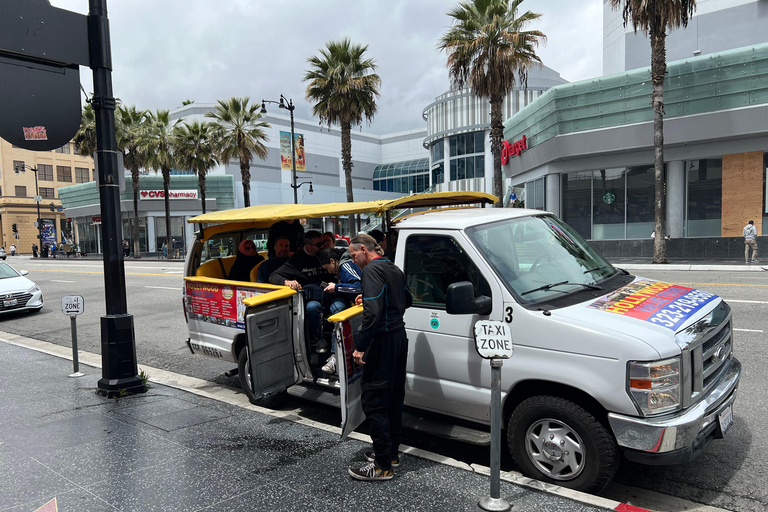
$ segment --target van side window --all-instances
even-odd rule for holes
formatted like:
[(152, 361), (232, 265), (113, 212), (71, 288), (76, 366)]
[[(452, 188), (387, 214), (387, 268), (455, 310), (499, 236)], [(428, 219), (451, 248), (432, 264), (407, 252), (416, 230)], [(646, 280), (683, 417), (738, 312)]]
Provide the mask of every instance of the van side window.
[(491, 296), (490, 287), (474, 263), (454, 238), (442, 235), (412, 235), (407, 238), (406, 251), (405, 272), (408, 286), (413, 298), (414, 306), (420, 306), (445, 308), (447, 287), (454, 282), (469, 281), (474, 285), (476, 296), (484, 295)]
[(228, 256), (236, 256), (236, 239), (229, 234), (218, 237), (213, 237), (205, 241), (202, 248), (200, 263), (201, 265), (212, 259), (227, 257)]

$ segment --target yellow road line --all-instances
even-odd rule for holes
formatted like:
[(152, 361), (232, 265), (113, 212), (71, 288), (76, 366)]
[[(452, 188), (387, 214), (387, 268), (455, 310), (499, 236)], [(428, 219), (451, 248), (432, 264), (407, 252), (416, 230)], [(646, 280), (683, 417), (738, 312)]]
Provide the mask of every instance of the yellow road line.
[[(95, 271), (73, 270), (65, 270), (43, 269), (25, 269), (28, 270), (33, 271), (65, 273), (75, 273), (98, 274), (103, 274), (103, 271)], [(157, 276), (170, 277), (184, 277), (180, 274), (168, 274), (146, 273), (126, 272), (125, 275)]]

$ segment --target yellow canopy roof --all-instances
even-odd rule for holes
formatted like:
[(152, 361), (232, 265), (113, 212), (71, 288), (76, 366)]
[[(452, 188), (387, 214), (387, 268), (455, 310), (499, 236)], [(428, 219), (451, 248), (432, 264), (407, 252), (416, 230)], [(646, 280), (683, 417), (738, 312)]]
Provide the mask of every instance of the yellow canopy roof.
[(265, 205), (258, 205), (245, 208), (227, 210), (208, 213), (188, 219), (189, 223), (213, 224), (236, 223), (244, 223), (267, 224), (283, 220), (307, 218), (330, 217), (371, 212), (380, 213), (395, 209), (421, 208), (443, 206), (451, 206), (463, 204), (486, 203), (491, 204), (496, 202), (496, 196), (480, 192), (438, 192), (436, 193), (418, 194), (404, 197), (393, 200), (380, 200), (363, 202), (341, 203)]

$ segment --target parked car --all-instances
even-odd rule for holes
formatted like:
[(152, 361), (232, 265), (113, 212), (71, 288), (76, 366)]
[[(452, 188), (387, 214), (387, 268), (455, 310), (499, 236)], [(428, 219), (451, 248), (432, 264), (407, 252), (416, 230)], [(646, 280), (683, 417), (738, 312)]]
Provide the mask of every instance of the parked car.
[(26, 277), (29, 271), (23, 270), (19, 271), (3, 261), (0, 265), (0, 313), (15, 311), (40, 311), (43, 306), (43, 296), (40, 287)]
[(335, 242), (335, 248), (340, 248), (345, 249), (349, 247), (349, 241), (344, 238), (337, 238)]
[(6, 250), (2, 247), (0, 247), (0, 259), (5, 260), (6, 260), (7, 256)]

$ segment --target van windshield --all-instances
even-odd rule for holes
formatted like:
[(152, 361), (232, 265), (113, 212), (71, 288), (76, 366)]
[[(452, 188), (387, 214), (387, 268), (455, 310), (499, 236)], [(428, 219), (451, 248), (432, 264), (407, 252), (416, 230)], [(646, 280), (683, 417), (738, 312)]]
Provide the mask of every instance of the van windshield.
[(587, 290), (602, 290), (599, 283), (618, 273), (616, 269), (583, 240), (580, 235), (554, 216), (544, 215), (508, 220), (475, 227), (468, 230), (471, 239), (505, 284), (521, 303), (538, 303), (578, 291)]

